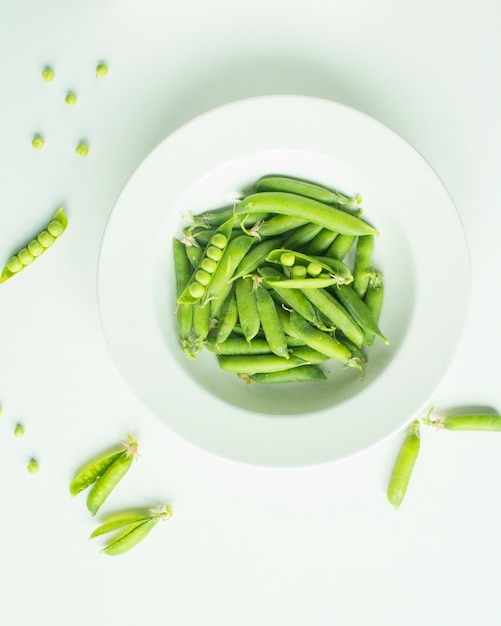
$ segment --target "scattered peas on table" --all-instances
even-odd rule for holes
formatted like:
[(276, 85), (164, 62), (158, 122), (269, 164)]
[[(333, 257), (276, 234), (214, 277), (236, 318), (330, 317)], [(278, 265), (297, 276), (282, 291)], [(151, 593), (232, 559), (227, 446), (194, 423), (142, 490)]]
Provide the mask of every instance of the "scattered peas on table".
[(75, 93), (71, 91), (68, 91), (67, 95), (66, 93), (65, 101), (67, 105), (74, 106), (77, 102), (77, 97)]
[(32, 143), (33, 148), (36, 150), (41, 150), (45, 147), (45, 142), (43, 138), (40, 134), (36, 134), (33, 138), (31, 143)]
[(46, 82), (51, 82), (53, 81), (55, 77), (55, 73), (53, 69), (49, 66), (45, 66), (41, 74), (42, 79)]
[(14, 435), (16, 438), (20, 438), (24, 437), (25, 433), (25, 430), (22, 424), (21, 423), (17, 423), (14, 429)]
[[(222, 207), (191, 216), (193, 222), (182, 230), (182, 239), (174, 239), (178, 335), (182, 351), (192, 360), (205, 347), (215, 354), (220, 368), (236, 374), (248, 383), (273, 384), (327, 380), (318, 361), (311, 362), (312, 350), (324, 356), (323, 362), (333, 359), (358, 368), (363, 375), (363, 365), (369, 361), (365, 350), (378, 338), (385, 344), (390, 343), (379, 327), (382, 304), (382, 274), (373, 265), (373, 253), (378, 232), (373, 225), (361, 218), (362, 197), (287, 176), (265, 176), (256, 182), (251, 193), (238, 198), (232, 208)], [(298, 355), (290, 344), (291, 337), (311, 350)], [(358, 241), (356, 259), (352, 267), (347, 260), (348, 251)], [(237, 340), (243, 336), (250, 348), (254, 342), (259, 345), (259, 354), (254, 354)], [(180, 246), (184, 245), (189, 263), (181, 260)], [(281, 372), (307, 366), (306, 370), (287, 374)], [(369, 301), (377, 287), (377, 306)], [(200, 333), (200, 319), (204, 320), (204, 333)], [(338, 240), (343, 243), (335, 248), (331, 249)]]
[(40, 468), (37, 460), (33, 458), (31, 458), (27, 466), (27, 471), (31, 474), (38, 474)]
[(84, 157), (88, 156), (89, 152), (89, 146), (84, 142), (80, 142), (77, 146), (75, 150), (76, 154), (80, 157)]
[(107, 64), (103, 62), (100, 62), (96, 67), (96, 77), (98, 78), (106, 76), (109, 72), (109, 68)]

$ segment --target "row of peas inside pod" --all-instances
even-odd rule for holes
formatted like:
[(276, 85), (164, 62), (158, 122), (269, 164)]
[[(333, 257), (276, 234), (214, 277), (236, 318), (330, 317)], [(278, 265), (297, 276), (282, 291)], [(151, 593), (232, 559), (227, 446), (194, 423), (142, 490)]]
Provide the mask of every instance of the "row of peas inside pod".
[[(283, 176), (265, 176), (256, 182), (252, 193), (245, 196), (233, 207), (206, 211), (192, 217), (192, 223), (184, 228), (181, 237), (173, 239), (174, 263), (177, 302), (176, 317), (180, 347), (188, 358), (194, 359), (203, 348), (215, 353), (220, 369), (237, 374), (246, 381), (270, 384), (326, 380), (322, 365), (332, 359), (359, 371), (362, 378), (369, 350), (377, 338), (388, 345), (388, 340), (379, 328), (384, 292), (383, 276), (373, 264), (375, 239), (379, 234), (374, 226), (362, 218), (362, 198), (306, 181)], [(346, 257), (353, 248), (354, 260), (350, 265)]]

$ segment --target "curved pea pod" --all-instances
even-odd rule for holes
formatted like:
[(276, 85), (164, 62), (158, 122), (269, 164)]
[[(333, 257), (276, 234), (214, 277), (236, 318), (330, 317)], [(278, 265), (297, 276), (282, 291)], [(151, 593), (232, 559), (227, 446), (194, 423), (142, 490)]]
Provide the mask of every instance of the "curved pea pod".
[[(190, 358), (194, 358), (196, 351), (192, 338), (193, 304), (179, 303), (176, 308), (176, 319), (179, 339), (183, 352)], [(176, 286), (176, 298), (178, 298), (186, 287), (191, 277), (192, 269), (188, 254), (188, 249), (178, 238), (173, 238), (174, 265)]]
[(287, 237), (284, 243), (284, 247), (287, 248), (298, 249), (310, 242), (322, 229), (320, 225), (312, 223), (307, 223), (297, 229)]
[(98, 456), (78, 470), (78, 471), (72, 480), (69, 487), (71, 496), (74, 496), (87, 488), (95, 482), (117, 458), (121, 456), (124, 452), (124, 448), (122, 447)]
[(232, 289), (225, 302), (221, 310), (221, 316), (218, 324), (215, 341), (217, 345), (226, 341), (232, 332), (238, 320), (238, 311), (236, 301), (235, 289)]
[(293, 193), (323, 202), (329, 204), (339, 204), (351, 207), (356, 204), (360, 204), (362, 200), (359, 194), (353, 197), (334, 189), (330, 189), (320, 185), (299, 179), (283, 176), (265, 176), (256, 183), (255, 188), (256, 192), (268, 192), (273, 191)]
[[(375, 321), (379, 324), (379, 321), (383, 305), (384, 297), (384, 284), (382, 275), (377, 272), (370, 280), (364, 297), (364, 301), (371, 313)], [(374, 334), (369, 332), (365, 334), (365, 342), (369, 347), (373, 345), (375, 336)]]
[(292, 327), (297, 334), (308, 346), (325, 355), (350, 367), (357, 367), (363, 376), (363, 367), (358, 359), (353, 358), (351, 351), (334, 337), (325, 332), (314, 327), (292, 310), (290, 314), (290, 319)]
[(415, 463), (419, 454), (420, 444), (420, 437), (419, 422), (416, 418), (406, 430), (405, 437), (399, 452), (391, 474), (387, 490), (387, 497), (389, 502), (393, 505), (395, 509), (399, 508), (405, 496)]
[(286, 370), (274, 372), (252, 374), (247, 378), (251, 381), (266, 384), (276, 384), (291, 383), (306, 382), (323, 381), (327, 379), (323, 371), (317, 365), (302, 365), (302, 366)]
[(381, 331), (372, 313), (367, 305), (349, 285), (339, 285), (332, 292), (343, 305), (366, 334), (372, 334), (381, 338), (385, 344), (389, 344), (388, 340)]
[(137, 545), (147, 536), (160, 520), (164, 520), (172, 517), (172, 509), (170, 505), (166, 505), (164, 509), (156, 510), (151, 510), (146, 513), (140, 511), (136, 513), (132, 511), (119, 512), (110, 518), (101, 526), (96, 529), (91, 535), (91, 539), (116, 530), (119, 531), (101, 551), (102, 553), (113, 556), (119, 555), (128, 551)]
[(270, 237), (287, 234), (293, 230), (302, 226), (308, 223), (307, 217), (276, 214), (262, 221), (258, 220), (251, 232), (255, 236), (259, 238)]
[(311, 255), (320, 255), (326, 251), (332, 244), (338, 235), (338, 233), (328, 229), (323, 228), (302, 250), (303, 253)]
[(341, 261), (344, 259), (352, 247), (356, 240), (356, 236), (352, 235), (344, 234), (340, 234), (327, 249), (324, 253), (324, 256), (330, 257)]
[(306, 220), (338, 233), (357, 236), (367, 234), (379, 235), (377, 230), (365, 221), (347, 212), (313, 199), (286, 192), (262, 192), (247, 196), (236, 206), (236, 213), (240, 215), (253, 214), (266, 212), (287, 215), (293, 217), (306, 218)]
[(94, 482), (88, 494), (87, 501), (87, 507), (90, 512), (94, 516), (117, 485), (130, 469), (133, 461), (138, 455), (137, 444), (137, 440), (129, 434), (129, 441), (123, 443), (126, 447)]
[(317, 350), (306, 344), (305, 345), (293, 347), (290, 351), (291, 355), (299, 358), (312, 365), (317, 365), (327, 361), (330, 357), (324, 353), (320, 352)]
[(43, 230), (24, 247), (19, 250), (17, 254), (11, 257), (7, 262), (2, 271), (0, 278), (0, 283), (4, 282), (21, 271), (47, 250), (66, 230), (68, 223), (67, 217), (63, 208), (59, 208), (50, 221), (45, 229)]
[(206, 259), (213, 261), (217, 264), (221, 261), (222, 257), (230, 239), (234, 220), (233, 216), (216, 230), (207, 244), (197, 266), (194, 270), (185, 288), (177, 300), (178, 304), (193, 304), (199, 301), (205, 294), (214, 274), (203, 269), (202, 265)]

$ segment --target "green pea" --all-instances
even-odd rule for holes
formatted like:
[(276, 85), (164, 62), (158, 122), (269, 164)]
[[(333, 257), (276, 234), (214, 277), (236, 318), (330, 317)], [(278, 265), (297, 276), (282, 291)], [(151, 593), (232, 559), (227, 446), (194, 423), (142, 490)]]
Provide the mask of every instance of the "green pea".
[(38, 242), (40, 243), (42, 247), (46, 249), (48, 248), (54, 243), (55, 239), (47, 230), (42, 230), (44, 231), (41, 231), (37, 238)]
[(77, 97), (72, 91), (68, 92), (65, 98), (65, 101), (67, 105), (74, 106), (77, 102)]
[(29, 251), (33, 256), (33, 257), (37, 257), (41, 255), (45, 250), (45, 249), (36, 238), (29, 243), (27, 247)]
[(45, 145), (45, 141), (41, 135), (38, 134), (33, 137), (32, 141), (32, 145), (34, 149), (39, 150), (43, 149)]
[(404, 440), (399, 452), (391, 474), (387, 490), (387, 497), (390, 503), (398, 510), (405, 496), (415, 463), (419, 453), (420, 443), (420, 439), (419, 420), (415, 419), (412, 423), (406, 430)]
[(285, 267), (292, 267), (295, 263), (296, 259), (295, 255), (291, 252), (283, 252), (280, 256), (280, 263)]
[(192, 282), (188, 287), (188, 291), (191, 297), (195, 299), (200, 299), (203, 295), (205, 293), (205, 289), (204, 286), (197, 282)]
[(82, 142), (77, 145), (77, 146), (75, 150), (76, 154), (80, 157), (85, 157), (87, 156), (89, 152), (89, 148), (87, 144), (83, 142)]
[(46, 66), (43, 70), (41, 74), (42, 78), (45, 82), (51, 82), (53, 81), (55, 77), (55, 73), (53, 69), (49, 66)]
[(214, 273), (217, 267), (217, 265), (216, 261), (210, 258), (206, 257), (201, 260), (200, 266), (204, 271), (209, 273), (210, 274)]
[(31, 474), (37, 474), (39, 471), (39, 464), (36, 459), (32, 458), (28, 463), (27, 467), (27, 471)]
[(217, 233), (212, 237), (211, 242), (211, 244), (217, 248), (222, 249), (227, 245), (228, 240), (226, 236), (222, 233)]
[(195, 280), (199, 283), (204, 286), (207, 286), (211, 279), (211, 275), (207, 272), (203, 270), (197, 270), (195, 274)]
[(12, 256), (9, 260), (6, 265), (6, 269), (13, 274), (16, 273), (25, 267), (23, 265), (17, 256)]
[(321, 265), (320, 264), (315, 262), (312, 262), (308, 264), (306, 268), (307, 274), (313, 277), (317, 277), (318, 276), (322, 273), (323, 269)]
[(216, 262), (217, 263), (221, 258), (223, 254), (222, 250), (219, 248), (212, 245), (208, 247), (205, 253), (207, 258), (212, 260)]
[(34, 259), (33, 255), (29, 252), (27, 248), (23, 248), (18, 252), (17, 256), (18, 258), (21, 262), (23, 266), (26, 266), (32, 263)]
[(295, 279), (304, 278), (307, 276), (307, 267), (303, 265), (294, 265), (291, 269), (291, 278)]
[(106, 76), (109, 72), (109, 68), (107, 64), (103, 62), (100, 62), (96, 67), (96, 76), (97, 78)]
[(25, 430), (21, 423), (17, 423), (14, 429), (14, 434), (16, 438), (22, 438), (25, 434)]
[(51, 221), (48, 225), (47, 229), (49, 233), (55, 237), (57, 237), (62, 234), (63, 230), (64, 232), (64, 227), (62, 223), (57, 220), (51, 220)]

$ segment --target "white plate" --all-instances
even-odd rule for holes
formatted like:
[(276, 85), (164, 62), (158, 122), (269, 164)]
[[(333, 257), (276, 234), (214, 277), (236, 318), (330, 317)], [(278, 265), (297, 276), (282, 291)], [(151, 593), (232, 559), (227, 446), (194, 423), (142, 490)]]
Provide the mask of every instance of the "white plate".
[[(426, 406), (452, 361), (462, 330), (469, 302), (469, 257), (463, 230), (453, 204), (444, 186), (423, 158), (398, 135), (364, 114), (330, 101), (294, 96), (270, 96), (239, 101), (202, 114), (166, 138), (137, 169), (120, 195), (107, 226), (100, 255), (98, 283), (100, 311), (106, 339), (117, 366), (126, 383), (166, 426), (196, 445), (222, 457), (249, 464), (276, 467), (306, 466), (332, 461), (362, 451), (398, 431)], [(178, 349), (174, 313), (175, 305), (171, 239), (179, 234), (190, 211), (195, 213), (227, 204), (230, 192), (241, 191), (267, 173), (283, 173), (363, 195), (364, 216), (381, 232), (376, 242), (375, 265), (385, 276), (386, 293), (380, 327), (390, 340), (389, 347), (377, 342), (370, 352), (365, 381), (361, 382), (354, 370), (336, 371), (335, 380), (298, 387), (246, 385), (234, 375), (220, 371), (212, 354), (205, 352), (193, 363)]]

